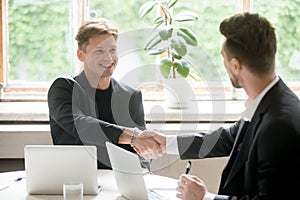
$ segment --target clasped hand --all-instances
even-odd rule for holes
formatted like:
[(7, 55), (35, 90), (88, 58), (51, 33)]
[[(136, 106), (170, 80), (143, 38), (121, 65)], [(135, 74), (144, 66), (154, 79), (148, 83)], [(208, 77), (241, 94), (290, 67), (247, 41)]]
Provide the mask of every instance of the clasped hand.
[(145, 131), (141, 131), (138, 135), (137, 134), (134, 143), (134, 148), (135, 150), (138, 154), (146, 159), (156, 159), (160, 157), (165, 153), (166, 145), (166, 136), (156, 131), (150, 130), (143, 130)]

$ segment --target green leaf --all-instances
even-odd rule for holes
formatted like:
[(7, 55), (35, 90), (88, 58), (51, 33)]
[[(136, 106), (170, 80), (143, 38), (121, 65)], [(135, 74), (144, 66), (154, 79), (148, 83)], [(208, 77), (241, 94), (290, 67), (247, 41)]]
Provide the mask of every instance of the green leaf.
[(193, 46), (197, 46), (198, 44), (198, 43), (195, 33), (190, 30), (189, 28), (183, 27), (184, 28), (179, 28), (178, 32), (177, 30), (177, 35), (183, 38), (187, 44), (189, 44)]
[(154, 26), (152, 30), (154, 31), (158, 28), (160, 27), (164, 27), (162, 26), (163, 22), (162, 22), (160, 23), (159, 23), (155, 26)]
[(147, 15), (154, 7), (156, 3), (156, 1), (148, 1), (142, 5), (139, 10), (139, 15), (140, 19), (143, 19), (145, 15)]
[(179, 0), (170, 0), (167, 5), (168, 8), (172, 8), (178, 1)]
[(174, 69), (181, 68), (181, 61), (177, 60), (175, 60), (173, 64), (173, 67), (176, 68)]
[(162, 41), (158, 34), (156, 35), (151, 39), (149, 41), (146, 45), (145, 47), (145, 51), (146, 49), (147, 51), (152, 49), (153, 48)]
[(159, 17), (154, 20), (154, 24), (156, 24), (153, 29), (153, 31), (157, 29), (159, 27), (165, 22), (163, 17)]
[(174, 68), (176, 63), (176, 70), (178, 73), (179, 74), (183, 77), (185, 78), (189, 75), (190, 69), (191, 68), (189, 68), (187, 63), (183, 61), (178, 61), (174, 62)]
[(160, 71), (161, 73), (164, 78), (168, 78), (169, 75), (171, 70), (172, 62), (170, 58), (165, 58), (161, 60), (160, 63)]
[(160, 38), (163, 40), (167, 40), (172, 36), (173, 28), (172, 26), (166, 26), (162, 28), (161, 29), (159, 32)]
[(152, 49), (148, 51), (147, 52), (148, 55), (159, 55), (165, 52), (165, 49), (163, 48), (159, 48), (157, 49)]
[(194, 21), (198, 20), (198, 18), (197, 14), (194, 13), (189, 11), (185, 11), (180, 13), (176, 15), (175, 15), (173, 19), (178, 22), (190, 21)]
[(176, 52), (176, 53), (182, 57), (184, 57), (185, 56), (187, 52), (187, 48), (184, 40), (180, 37), (175, 37), (177, 38), (172, 38), (171, 42), (171, 46)]
[(163, 17), (159, 17), (154, 20), (154, 24), (162, 24), (164, 22), (164, 18)]
[(182, 56), (178, 55), (176, 52), (171, 50), (171, 52), (170, 52), (173, 58), (174, 56), (174, 58), (179, 60), (182, 59)]

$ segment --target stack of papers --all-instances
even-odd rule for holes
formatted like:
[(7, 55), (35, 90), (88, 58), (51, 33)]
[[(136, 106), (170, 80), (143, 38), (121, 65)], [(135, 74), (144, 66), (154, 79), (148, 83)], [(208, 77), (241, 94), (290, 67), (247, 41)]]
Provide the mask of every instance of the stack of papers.
[(176, 179), (171, 178), (157, 175), (149, 174), (148, 174), (144, 176), (145, 184), (147, 189), (150, 189), (154, 191), (162, 196), (167, 198), (170, 199), (177, 199), (176, 196), (177, 192), (176, 189), (178, 180)]

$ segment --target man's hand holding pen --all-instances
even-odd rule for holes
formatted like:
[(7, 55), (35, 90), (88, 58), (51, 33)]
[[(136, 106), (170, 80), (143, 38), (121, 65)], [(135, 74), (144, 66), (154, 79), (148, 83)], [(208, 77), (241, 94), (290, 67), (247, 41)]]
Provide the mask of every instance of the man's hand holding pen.
[(193, 175), (189, 175), (189, 174), (191, 167), (191, 161), (188, 161), (186, 168), (185, 174), (183, 174), (179, 177), (178, 186), (176, 189), (178, 192), (176, 196), (178, 198), (184, 200), (202, 200), (207, 192), (208, 192), (207, 188), (202, 180), (198, 178), (199, 177)]

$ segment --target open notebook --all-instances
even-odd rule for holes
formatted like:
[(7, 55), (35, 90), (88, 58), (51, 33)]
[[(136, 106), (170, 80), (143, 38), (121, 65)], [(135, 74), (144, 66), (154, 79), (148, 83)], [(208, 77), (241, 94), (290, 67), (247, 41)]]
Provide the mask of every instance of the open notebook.
[(137, 155), (133, 153), (123, 149), (111, 143), (106, 142), (107, 149), (117, 184), (119, 191), (121, 195), (128, 199), (133, 200), (163, 199), (169, 200), (176, 199), (176, 193), (177, 180), (166, 177), (155, 175), (148, 174), (143, 176), (143, 170), (141, 167), (139, 159)]

